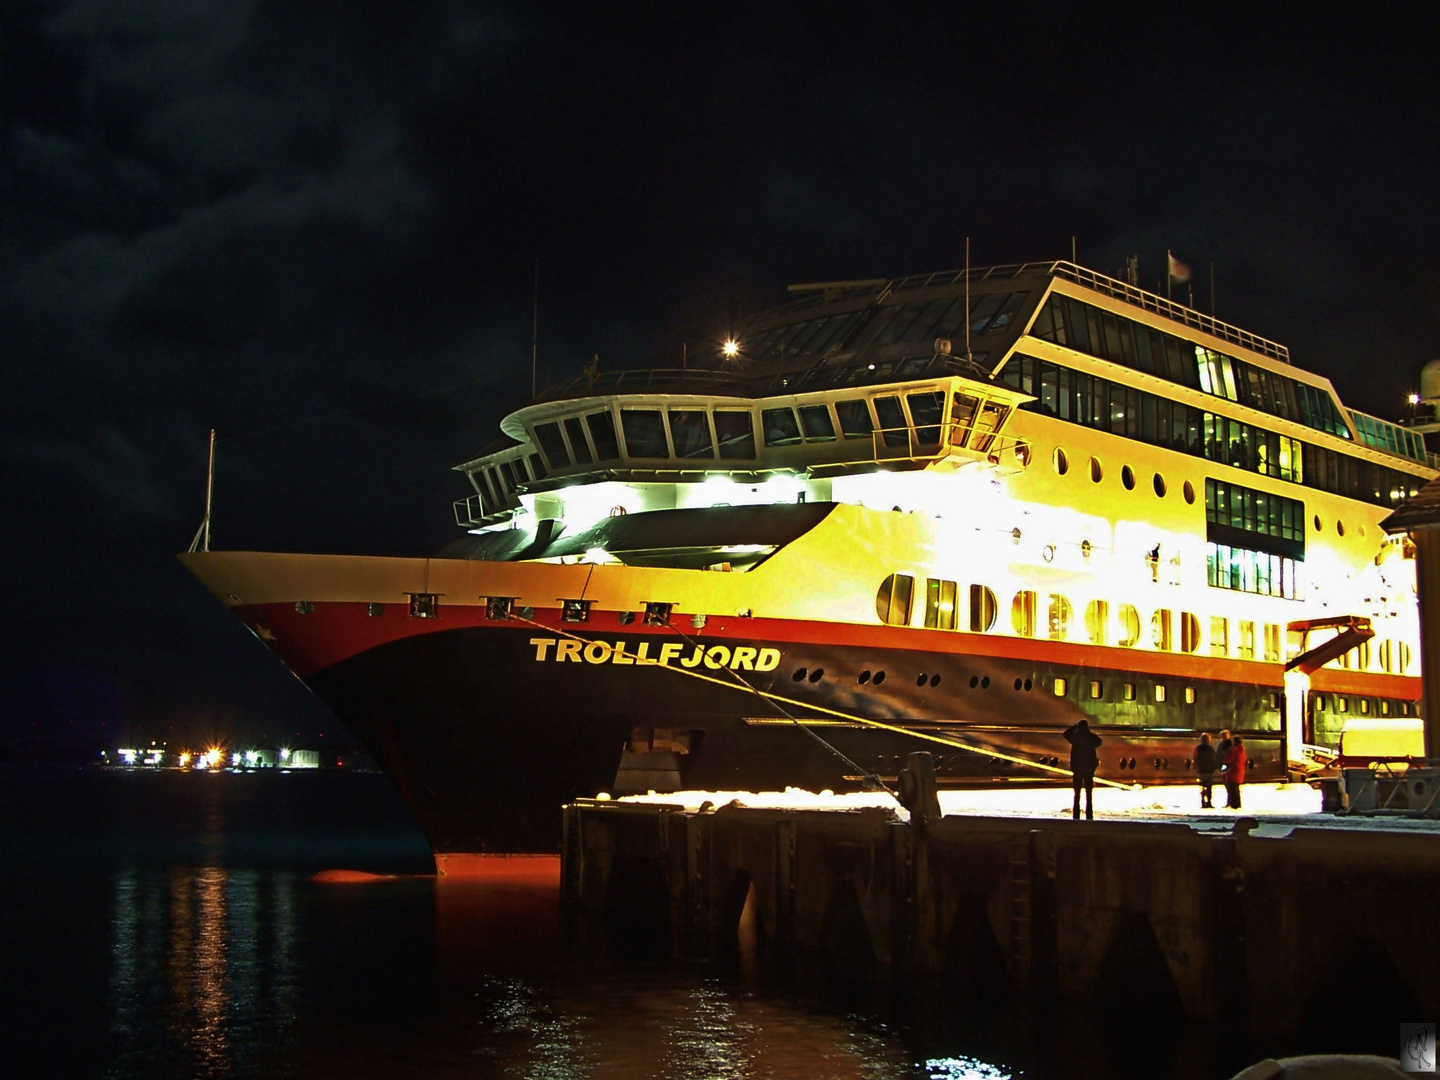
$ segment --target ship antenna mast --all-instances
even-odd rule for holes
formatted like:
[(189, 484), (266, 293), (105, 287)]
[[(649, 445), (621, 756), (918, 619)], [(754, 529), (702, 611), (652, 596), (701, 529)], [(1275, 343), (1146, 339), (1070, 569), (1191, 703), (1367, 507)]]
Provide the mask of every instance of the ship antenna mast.
[(532, 310), (532, 399), (536, 396), (537, 390), (538, 323), (538, 286), (540, 259), (538, 254), (535, 259)]
[(970, 330), (971, 317), (970, 298), (970, 237), (967, 235), (965, 242), (965, 267), (964, 274), (965, 296), (965, 314), (966, 352), (967, 361), (974, 361), (971, 353)]
[(215, 460), (216, 431), (212, 428), (209, 434), (209, 445), (204, 516), (190, 547), (189, 552), (210, 551), (210, 532)]

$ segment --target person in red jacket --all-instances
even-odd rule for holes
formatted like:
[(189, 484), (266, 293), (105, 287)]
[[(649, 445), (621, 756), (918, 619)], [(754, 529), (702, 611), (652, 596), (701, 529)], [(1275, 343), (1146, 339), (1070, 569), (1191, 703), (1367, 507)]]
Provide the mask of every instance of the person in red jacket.
[(1247, 759), (1242, 739), (1238, 736), (1231, 738), (1230, 746), (1225, 750), (1222, 763), (1224, 780), (1227, 796), (1226, 808), (1241, 809), (1240, 785), (1244, 782)]

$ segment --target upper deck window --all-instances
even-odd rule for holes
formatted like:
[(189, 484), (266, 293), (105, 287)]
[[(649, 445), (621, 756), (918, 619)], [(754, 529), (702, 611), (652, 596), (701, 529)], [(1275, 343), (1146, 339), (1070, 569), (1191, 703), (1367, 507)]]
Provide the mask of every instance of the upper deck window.
[(534, 432), (541, 449), (549, 461), (552, 470), (566, 468), (572, 463), (560, 433), (558, 423), (550, 422), (535, 425)]
[(934, 445), (940, 441), (940, 424), (943, 417), (945, 394), (939, 390), (907, 395), (907, 400), (916, 430), (917, 442), (923, 445)]
[(836, 437), (834, 425), (827, 406), (823, 405), (800, 406), (799, 413), (804, 435), (806, 442), (834, 441)]
[(762, 411), (762, 423), (765, 445), (770, 446), (785, 446), (801, 443), (801, 433), (794, 411), (789, 408), (773, 408)]
[(585, 418), (599, 461), (607, 461), (618, 460), (621, 456), (613, 418), (609, 412), (588, 414)]
[(583, 430), (580, 418), (572, 416), (565, 418), (564, 423), (565, 432), (568, 437), (572, 453), (576, 464), (581, 465), (590, 464), (593, 458)]
[(886, 445), (892, 447), (903, 447), (908, 445), (909, 439), (908, 426), (898, 396), (887, 396), (874, 399), (875, 410)]
[(714, 451), (707, 413), (702, 410), (679, 410), (671, 409), (668, 414), (672, 439), (677, 457), (688, 458), (698, 457), (714, 458)]
[(752, 460), (757, 456), (751, 412), (745, 411), (716, 409), (713, 416), (716, 435), (718, 439), (720, 458), (730, 460)]
[(868, 404), (865, 399), (840, 400), (835, 403), (836, 413), (839, 419), (841, 431), (845, 438), (870, 438), (873, 427)]
[(638, 409), (623, 409), (621, 413), (622, 428), (629, 458), (665, 458), (670, 457), (660, 410)]

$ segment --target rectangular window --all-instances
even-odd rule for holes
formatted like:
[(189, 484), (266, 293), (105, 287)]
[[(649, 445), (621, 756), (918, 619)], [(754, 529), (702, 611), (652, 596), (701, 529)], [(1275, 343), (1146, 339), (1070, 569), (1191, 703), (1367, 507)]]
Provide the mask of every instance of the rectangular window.
[(713, 415), (715, 430), (719, 445), (720, 458), (728, 460), (753, 460), (756, 456), (756, 446), (754, 437), (752, 415), (747, 411), (725, 410), (716, 409)]
[(882, 583), (877, 595), (877, 614), (885, 624), (900, 626), (908, 626), (911, 618), (914, 580), (912, 576), (904, 574), (892, 574)]
[(929, 628), (951, 630), (956, 629), (957, 619), (957, 582), (934, 579), (927, 579), (925, 626)]
[(836, 437), (834, 425), (828, 407), (824, 405), (809, 405), (798, 408), (805, 442), (834, 441)]
[(534, 431), (536, 440), (547, 459), (552, 470), (566, 468), (572, 463), (556, 422), (535, 424)]
[(1277, 624), (1265, 624), (1265, 644), (1264, 659), (1269, 662), (1278, 662), (1281, 658), (1282, 627)]
[(591, 605), (592, 601), (580, 599), (566, 599), (561, 601), (562, 605), (561, 622), (588, 622)]
[(800, 428), (793, 410), (789, 408), (771, 408), (762, 411), (762, 423), (765, 445), (774, 447), (799, 444), (801, 440)]
[(1134, 683), (1125, 683), (1123, 686), (1123, 699), (1126, 701), (1134, 701), (1136, 698), (1136, 688)]
[(671, 436), (677, 458), (714, 458), (714, 450), (710, 433), (708, 414), (703, 410), (680, 410), (672, 409), (667, 411)]
[(938, 444), (940, 440), (940, 424), (943, 414), (945, 395), (943, 391), (908, 394), (907, 399), (915, 426), (917, 442), (926, 446)]
[(563, 419), (565, 432), (569, 439), (570, 447), (576, 464), (582, 465), (591, 463), (593, 459), (579, 417), (572, 417)]
[(1068, 689), (1067, 680), (1063, 677), (1055, 677), (1052, 687), (1054, 696), (1059, 697), (1065, 697)]
[(1229, 620), (1222, 616), (1212, 616), (1210, 622), (1210, 647), (1211, 655), (1222, 657), (1228, 656), (1228, 630)]
[(878, 397), (874, 400), (874, 405), (883, 435), (885, 445), (891, 447), (907, 447), (909, 443), (909, 431), (898, 396)]
[(438, 594), (424, 593), (410, 593), (409, 616), (415, 618), (435, 618), (438, 614)]
[(1255, 625), (1253, 621), (1241, 620), (1239, 624), (1239, 637), (1237, 654), (1240, 659), (1247, 660), (1255, 660)]
[(863, 399), (836, 401), (835, 407), (840, 423), (842, 433), (845, 438), (869, 438), (873, 428), (867, 401)]
[(627, 452), (630, 458), (666, 458), (670, 456), (660, 410), (624, 409), (620, 414)]
[(618, 460), (621, 456), (612, 415), (608, 411), (586, 415), (585, 420), (599, 461), (609, 461)]

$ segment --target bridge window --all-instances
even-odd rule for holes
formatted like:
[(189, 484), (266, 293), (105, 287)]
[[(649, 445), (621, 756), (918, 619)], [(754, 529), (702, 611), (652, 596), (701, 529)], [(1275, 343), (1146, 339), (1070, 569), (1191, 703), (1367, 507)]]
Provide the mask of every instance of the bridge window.
[(909, 435), (908, 426), (898, 397), (888, 396), (874, 399), (875, 410), (884, 439), (885, 445), (891, 447), (906, 447), (909, 443)]
[(551, 469), (566, 468), (572, 463), (560, 433), (558, 423), (535, 424), (534, 432), (541, 449), (549, 461)]
[(621, 456), (613, 416), (608, 412), (588, 414), (585, 418), (598, 460), (603, 461), (618, 460)]
[(748, 411), (726, 410), (717, 409), (713, 415), (715, 430), (719, 445), (720, 458), (730, 460), (753, 460), (756, 456), (756, 447), (753, 430), (752, 414)]
[(952, 630), (956, 628), (957, 616), (957, 584), (953, 581), (934, 579), (927, 579), (925, 626), (929, 628)]
[(971, 584), (969, 588), (970, 618), (969, 625), (972, 632), (982, 633), (989, 632), (993, 627), (998, 616), (998, 601), (994, 592), (988, 587), (978, 584)]
[(666, 458), (670, 456), (660, 410), (625, 409), (621, 411), (622, 427), (628, 456), (632, 458)]
[(842, 433), (845, 438), (869, 438), (873, 429), (873, 425), (867, 401), (863, 399), (836, 401), (835, 406)]
[(667, 413), (676, 456), (683, 458), (714, 458), (714, 452), (707, 413), (702, 410), (672, 410)]
[(579, 417), (568, 417), (563, 420), (565, 432), (568, 437), (572, 454), (576, 463), (582, 465), (591, 463), (593, 459)]
[(762, 424), (765, 446), (785, 446), (801, 443), (801, 433), (794, 411), (789, 408), (773, 408), (762, 411)]
[(906, 395), (911, 415), (915, 425), (917, 442), (923, 445), (934, 445), (940, 442), (940, 424), (943, 416), (945, 393), (938, 391)]
[(909, 575), (901, 574), (892, 574), (882, 581), (876, 597), (876, 612), (882, 623), (900, 626), (909, 626), (911, 614), (914, 578)]
[(801, 406), (799, 411), (805, 442), (833, 441), (836, 437), (835, 429), (828, 407), (824, 405)]

